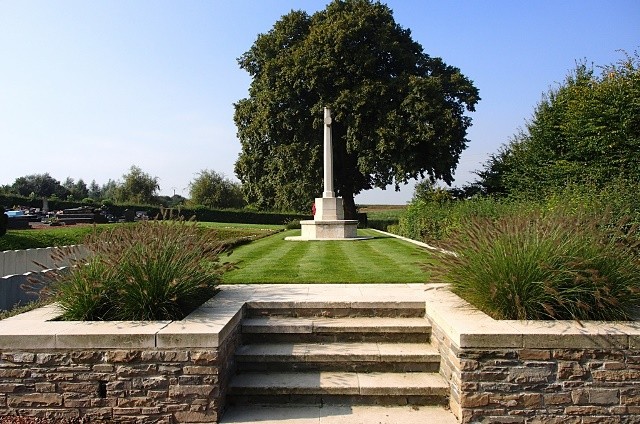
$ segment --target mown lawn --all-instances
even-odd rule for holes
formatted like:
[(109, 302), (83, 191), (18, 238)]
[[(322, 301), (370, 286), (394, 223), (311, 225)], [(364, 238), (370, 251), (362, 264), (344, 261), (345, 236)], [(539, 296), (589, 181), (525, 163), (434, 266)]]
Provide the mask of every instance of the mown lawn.
[(231, 284), (254, 283), (424, 283), (429, 281), (429, 275), (424, 266), (434, 260), (427, 251), (410, 243), (369, 230), (358, 230), (359, 235), (375, 237), (369, 240), (353, 241), (285, 241), (285, 237), (299, 234), (300, 230), (290, 230), (259, 240), (238, 248), (226, 260), (236, 263), (238, 268), (223, 275), (223, 283)]
[[(39, 248), (79, 244), (90, 234), (94, 231), (94, 227), (89, 225), (70, 226), (63, 226), (39, 229), (9, 230), (4, 236), (0, 237), (0, 251), (9, 250), (18, 250), (32, 248)], [(96, 227), (102, 229), (118, 224), (104, 224)]]
[[(9, 230), (4, 236), (0, 237), (0, 251), (12, 250), (81, 244), (89, 234), (96, 230), (99, 231), (123, 225), (132, 225), (120, 223), (118, 224), (100, 224), (96, 226), (90, 225), (72, 225), (37, 229)], [(226, 241), (246, 238), (255, 239), (282, 229), (281, 225), (244, 224), (228, 223), (214, 223), (206, 222), (197, 224), (215, 232), (217, 240)]]

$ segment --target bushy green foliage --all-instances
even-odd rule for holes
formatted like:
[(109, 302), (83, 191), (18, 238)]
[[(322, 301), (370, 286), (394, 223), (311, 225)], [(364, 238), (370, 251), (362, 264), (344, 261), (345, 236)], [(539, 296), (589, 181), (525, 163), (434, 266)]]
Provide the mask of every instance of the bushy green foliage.
[(549, 194), (546, 198), (537, 201), (525, 195), (520, 196), (514, 195), (507, 197), (479, 196), (468, 199), (442, 202), (425, 200), (415, 197), (400, 217), (398, 225), (392, 228), (392, 232), (420, 241), (441, 243), (446, 248), (447, 240), (456, 230), (464, 226), (473, 218), (486, 218), (497, 219), (507, 214), (519, 213), (524, 214), (535, 212), (546, 213), (561, 209), (567, 213), (576, 215), (595, 214), (608, 217), (608, 226), (613, 227), (621, 220), (628, 220), (632, 223), (640, 223), (640, 199), (637, 195), (639, 186), (631, 180), (616, 179), (603, 186), (590, 183), (570, 184)]
[(115, 199), (119, 202), (127, 202), (141, 204), (153, 204), (156, 193), (159, 188), (158, 177), (154, 177), (142, 171), (139, 167), (132, 165), (129, 170), (129, 172), (124, 174), (122, 183), (116, 186), (114, 194)]
[(290, 220), (292, 221), (288, 221), (285, 225), (285, 229), (288, 230), (297, 229), (301, 229), (301, 225), (300, 220)]
[(323, 107), (331, 107), (333, 116), (332, 126), (335, 190), (344, 199), (346, 218), (353, 219), (356, 213), (354, 195), (372, 188), (404, 183), (425, 175), (450, 182), (461, 153), (467, 145), (466, 135), (472, 119), (464, 113), (474, 110), (479, 98), (477, 87), (459, 69), (425, 53), (421, 45), (412, 39), (410, 31), (396, 23), (391, 9), (382, 3), (365, 0), (336, 0), (311, 16), (302, 11), (292, 11), (278, 20), (268, 32), (260, 35), (251, 47), (239, 60), (240, 66), (248, 72), (252, 79), (248, 97), (236, 102), (234, 116), (242, 149), (235, 168), (249, 202), (262, 209), (308, 210), (314, 198), (321, 193)]
[(214, 295), (219, 278), (227, 266), (221, 266), (217, 259), (223, 247), (212, 231), (199, 228), (195, 222), (177, 221), (150, 221), (118, 226), (90, 237), (85, 243), (95, 256), (86, 264), (74, 267), (68, 272), (61, 272), (50, 288), (50, 295), (57, 301), (64, 311), (62, 318), (66, 320), (173, 320), (182, 318), (196, 307)]
[(517, 210), (523, 211), (539, 209), (538, 205), (532, 202), (519, 202), (508, 199), (497, 199), (489, 197), (476, 197), (471, 199), (442, 202), (426, 201), (422, 199), (413, 200), (407, 207), (404, 213), (400, 216), (398, 225), (390, 228), (392, 232), (416, 240), (431, 243), (446, 245), (448, 238), (458, 229), (465, 226), (473, 218), (496, 218), (510, 211)]
[(47, 173), (42, 174), (33, 174), (17, 178), (13, 184), (12, 187), (13, 192), (26, 197), (30, 196), (38, 199), (47, 198), (53, 195), (60, 197), (66, 197), (67, 191), (61, 184), (59, 181), (52, 177)]
[(480, 183), (487, 193), (503, 193), (538, 199), (572, 184), (587, 182), (600, 186), (606, 185), (612, 180), (620, 178), (640, 182), (640, 127), (640, 58), (637, 53), (615, 64), (602, 67), (599, 75), (584, 63), (579, 64), (560, 86), (550, 90), (536, 108), (533, 117), (524, 130), (515, 135), (511, 141), (490, 158), (482, 171), (478, 172)]
[(194, 205), (202, 205), (211, 208), (242, 208), (245, 204), (242, 192), (242, 188), (239, 183), (232, 181), (216, 171), (206, 169), (199, 172), (195, 178), (189, 183), (190, 197), (190, 203)]
[(78, 179), (76, 182), (72, 177), (67, 177), (65, 181), (62, 184), (66, 191), (66, 198), (76, 200), (81, 200), (89, 196), (89, 189), (83, 179)]
[(637, 227), (622, 226), (617, 236), (605, 221), (591, 214), (568, 214), (564, 211), (555, 211), (546, 214), (510, 213), (496, 219), (474, 217), (456, 232), (449, 245), (458, 255), (442, 255), (440, 267), (433, 269), (436, 280), (449, 282), (455, 292), (475, 306), (497, 319), (566, 319), (589, 320), (629, 320), (640, 303), (640, 264), (637, 248), (618, 241), (637, 231)]

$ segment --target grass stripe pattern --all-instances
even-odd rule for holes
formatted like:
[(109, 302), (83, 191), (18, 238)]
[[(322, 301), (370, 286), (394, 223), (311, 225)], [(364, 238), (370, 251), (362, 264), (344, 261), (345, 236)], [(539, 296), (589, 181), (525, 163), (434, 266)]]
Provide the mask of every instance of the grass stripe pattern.
[(350, 241), (285, 241), (285, 237), (299, 235), (300, 230), (290, 230), (259, 240), (238, 248), (226, 259), (236, 264), (238, 268), (223, 275), (224, 284), (281, 283), (429, 283), (429, 273), (425, 268), (435, 260), (427, 250), (407, 242), (369, 230), (358, 230), (358, 235), (374, 237), (368, 240)]

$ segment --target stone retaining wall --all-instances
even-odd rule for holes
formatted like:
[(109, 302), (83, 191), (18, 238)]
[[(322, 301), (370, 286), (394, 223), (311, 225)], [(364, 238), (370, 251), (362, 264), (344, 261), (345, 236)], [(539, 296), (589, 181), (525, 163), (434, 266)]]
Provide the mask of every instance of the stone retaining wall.
[[(216, 423), (224, 409), (228, 381), (235, 372), (234, 353), (240, 341), (239, 318), (242, 314), (242, 305), (233, 312), (229, 308), (220, 314), (207, 307), (197, 311), (194, 320), (185, 319), (179, 322), (128, 323), (106, 322), (59, 322), (49, 320), (56, 316), (55, 307), (47, 307), (5, 320), (0, 335), (0, 416), (26, 416), (56, 420), (80, 418), (91, 422), (180, 423)], [(182, 329), (191, 325), (197, 327), (205, 324), (208, 329), (208, 339), (203, 342), (196, 327), (194, 334)], [(34, 326), (36, 322), (43, 328), (31, 330), (29, 336), (24, 329)]]
[(0, 406), (4, 408), (3, 415), (15, 415), (56, 419), (86, 417), (91, 420), (137, 420), (147, 422), (171, 422), (174, 417), (181, 422), (208, 421), (215, 422), (219, 408), (218, 352), (214, 351), (135, 350), (85, 351), (19, 351), (2, 353), (0, 369)]
[[(182, 422), (215, 423), (224, 406), (227, 382), (234, 371), (233, 355), (239, 342), (239, 325), (245, 306), (255, 302), (277, 302), (298, 307), (307, 302), (318, 304), (342, 289), (351, 298), (374, 288), (327, 285), (321, 297), (302, 285), (271, 286), (226, 286), (216, 297), (183, 320), (170, 322), (66, 322), (51, 320), (60, 314), (53, 305), (0, 321), (0, 416), (17, 414), (51, 418), (89, 416), (109, 422)], [(472, 308), (441, 285), (417, 286), (413, 300), (424, 294), (427, 318), (433, 327), (432, 342), (441, 353), (441, 373), (450, 384), (450, 409), (462, 423), (640, 423), (640, 322), (615, 323), (559, 321), (497, 321)]]
[(451, 388), (450, 407), (461, 423), (640, 423), (640, 326), (634, 322), (613, 324), (588, 322), (583, 324), (563, 321), (544, 323), (540, 322), (496, 321), (478, 311), (472, 310), (458, 298), (444, 291), (427, 303), (427, 314), (433, 325), (432, 341), (441, 353), (441, 373), (449, 382)]

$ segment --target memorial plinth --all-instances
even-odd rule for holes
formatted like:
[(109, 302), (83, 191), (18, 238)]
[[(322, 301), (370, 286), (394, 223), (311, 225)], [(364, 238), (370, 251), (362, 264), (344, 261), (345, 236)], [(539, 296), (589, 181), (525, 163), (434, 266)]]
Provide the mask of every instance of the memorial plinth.
[(355, 240), (364, 239), (370, 237), (358, 237), (357, 232), (358, 220), (344, 220), (344, 211), (342, 198), (334, 196), (333, 183), (333, 170), (332, 151), (331, 128), (332, 119), (330, 110), (325, 107), (324, 114), (324, 187), (323, 198), (315, 198), (315, 212), (314, 219), (301, 221), (301, 236), (291, 237), (285, 238), (288, 240)]
[(323, 198), (315, 198), (315, 208), (316, 212), (313, 220), (309, 220), (301, 221), (301, 240), (330, 240), (353, 239), (357, 239), (357, 220), (345, 220), (342, 198)]

